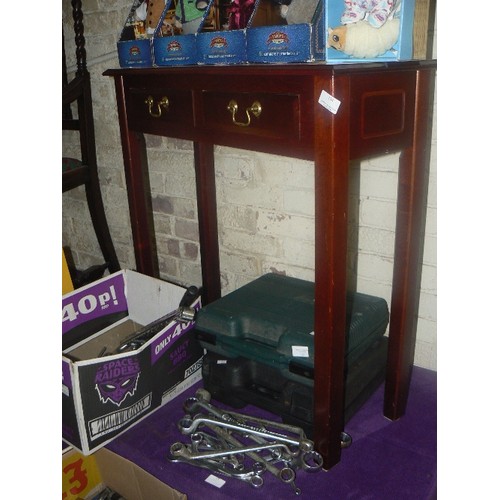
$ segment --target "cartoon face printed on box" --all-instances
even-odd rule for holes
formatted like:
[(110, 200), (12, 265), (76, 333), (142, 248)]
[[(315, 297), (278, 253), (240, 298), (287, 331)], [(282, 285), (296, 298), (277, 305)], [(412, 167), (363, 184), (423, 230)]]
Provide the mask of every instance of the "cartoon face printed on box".
[(97, 370), (95, 377), (95, 387), (103, 404), (109, 401), (120, 407), (127, 396), (133, 396), (136, 390), (140, 373), (140, 368), (138, 360), (132, 356), (128, 358), (119, 359), (102, 364)]

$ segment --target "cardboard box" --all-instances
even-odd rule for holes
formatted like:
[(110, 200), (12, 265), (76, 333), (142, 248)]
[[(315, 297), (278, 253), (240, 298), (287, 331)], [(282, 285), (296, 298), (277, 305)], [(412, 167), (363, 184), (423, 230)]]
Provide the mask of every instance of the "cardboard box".
[(127, 500), (187, 500), (187, 496), (166, 484), (161, 481), (134, 463), (119, 455), (105, 448), (103, 448), (94, 455), (104, 484), (120, 494)]
[(231, 26), (222, 18), (224, 14), (224, 9), (230, 8), (229, 2), (222, 0), (214, 0), (211, 4), (210, 8), (214, 10), (216, 18), (213, 25), (209, 26), (205, 23), (196, 37), (197, 49), (199, 53), (199, 63), (211, 65), (218, 64), (239, 64), (247, 62), (246, 38), (246, 28), (251, 24), (257, 10), (260, 0), (256, 0), (254, 5), (244, 18), (240, 23), (241, 28), (237, 29), (231, 29)]
[(141, 68), (153, 66), (152, 49), (152, 35), (147, 35), (146, 21), (142, 18), (145, 16), (139, 14), (138, 8), (142, 6), (144, 0), (134, 0), (130, 11), (117, 43), (118, 56), (120, 67), (134, 67)]
[(165, 484), (137, 465), (105, 448), (101, 449), (91, 456), (84, 456), (74, 449), (70, 449), (63, 452), (62, 461), (62, 500), (94, 499), (97, 494), (109, 488), (127, 500), (149, 500), (153, 499), (172, 500), (187, 500), (187, 496)]
[[(348, 63), (359, 62), (404, 60), (412, 58), (413, 20), (415, 0), (401, 0), (400, 12), (396, 15), (400, 18), (399, 37), (394, 46), (383, 54), (375, 57), (367, 58), (354, 57), (328, 46), (328, 29), (340, 26), (342, 16), (345, 6), (343, 0), (310, 0), (308, 11), (310, 18), (304, 19), (304, 23), (273, 26), (251, 27), (246, 31), (248, 62), (259, 63), (286, 63), (307, 62)], [(314, 10), (313, 1), (316, 6)]]
[[(140, 327), (148, 324), (176, 309), (185, 292), (184, 288), (125, 269), (63, 296), (62, 313), (63, 345), (62, 374), (63, 440), (86, 455), (94, 452), (201, 379), (201, 371), (203, 351), (194, 335), (193, 322), (182, 323), (173, 319), (138, 350), (114, 354), (119, 345)], [(196, 310), (202, 306), (199, 298), (192, 305)]]
[(314, 60), (314, 47), (322, 49), (325, 45), (325, 37), (320, 38), (323, 32), (319, 27), (324, 24), (324, 1), (312, 0), (304, 8), (309, 17), (304, 19), (304, 23), (263, 26), (256, 27), (251, 25), (246, 32), (248, 61), (256, 63), (284, 63), (309, 62)]
[(205, 22), (211, 11), (212, 0), (208, 4), (199, 20), (194, 20), (189, 23), (191, 26), (184, 25), (184, 32), (180, 34), (175, 22), (176, 11), (174, 2), (171, 0), (167, 0), (165, 9), (161, 17), (160, 22), (154, 33), (153, 40), (153, 50), (154, 64), (157, 66), (196, 65), (200, 60), (200, 56), (197, 49), (196, 37), (198, 32), (203, 28)]

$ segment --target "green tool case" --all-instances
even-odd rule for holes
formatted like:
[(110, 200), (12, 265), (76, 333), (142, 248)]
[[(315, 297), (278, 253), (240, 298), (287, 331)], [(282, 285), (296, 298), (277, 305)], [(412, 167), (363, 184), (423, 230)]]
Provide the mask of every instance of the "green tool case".
[[(313, 438), (314, 402), (313, 394), (314, 374), (314, 283), (275, 274), (267, 274), (205, 307), (198, 312), (195, 334), (206, 351), (203, 361), (202, 373), (204, 386), (215, 400), (240, 409), (249, 404), (263, 408), (280, 416), (284, 422), (302, 427), (309, 437)], [(349, 293), (347, 297), (344, 422), (347, 422), (383, 381), (385, 376), (388, 338), (384, 335), (389, 319), (387, 303), (384, 299), (358, 293)]]
[[(268, 273), (203, 308), (198, 313), (196, 321), (196, 335), (202, 346), (210, 352), (229, 358), (242, 357), (262, 363), (278, 370), (283, 377), (312, 387), (314, 376), (314, 283), (281, 275)], [(360, 293), (347, 293), (346, 340), (346, 368), (351, 365), (378, 340), (383, 337), (389, 321), (388, 307), (384, 299)]]

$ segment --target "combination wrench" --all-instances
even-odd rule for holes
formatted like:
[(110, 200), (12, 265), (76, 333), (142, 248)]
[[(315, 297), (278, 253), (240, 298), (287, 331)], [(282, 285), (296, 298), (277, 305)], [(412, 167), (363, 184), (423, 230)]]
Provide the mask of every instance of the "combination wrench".
[(300, 450), (305, 452), (313, 450), (314, 444), (311, 440), (305, 439), (295, 439), (283, 434), (270, 431), (263, 428), (259, 428), (249, 425), (241, 423), (237, 424), (230, 421), (197, 415), (194, 419), (187, 415), (179, 421), (179, 428), (182, 434), (190, 434), (196, 431), (200, 424), (208, 424), (215, 425), (243, 433), (248, 433), (286, 443), (292, 445), (298, 446)]

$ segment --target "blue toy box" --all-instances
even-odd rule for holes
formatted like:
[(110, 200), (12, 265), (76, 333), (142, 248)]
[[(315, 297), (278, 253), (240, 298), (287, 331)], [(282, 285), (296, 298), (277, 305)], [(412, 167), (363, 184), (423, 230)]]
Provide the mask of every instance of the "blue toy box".
[(340, 63), (405, 60), (411, 59), (413, 54), (413, 25), (415, 5), (415, 0), (400, 0), (399, 9), (395, 15), (400, 21), (398, 41), (382, 55), (370, 58), (364, 58), (354, 57), (328, 46), (328, 29), (342, 25), (340, 21), (345, 7), (344, 0), (310, 0), (316, 2), (316, 8), (310, 19), (305, 19), (303, 23), (274, 26), (250, 27), (246, 31), (248, 62), (254, 63), (281, 63), (314, 62)]
[(130, 11), (117, 43), (117, 48), (120, 67), (134, 67), (138, 68), (151, 67), (153, 64), (151, 45), (151, 38), (147, 36), (146, 29), (144, 21), (141, 21), (136, 14), (137, 9), (144, 2), (141, 0), (134, 0)]
[(175, 6), (173, 0), (169, 0), (163, 13), (160, 22), (155, 31), (153, 39), (153, 50), (154, 62), (156, 66), (194, 65), (200, 62), (200, 55), (197, 46), (196, 38), (198, 33), (203, 27), (214, 0), (210, 0), (200, 19), (196, 21), (197, 27), (195, 32), (181, 34), (169, 33), (165, 33), (165, 27), (171, 26), (166, 18), (175, 14)]
[[(213, 1), (208, 2), (208, 8), (199, 11), (204, 13), (198, 19), (194, 19), (191, 23), (181, 24), (175, 21), (177, 1), (173, 0), (160, 1), (157, 6), (155, 2), (148, 3), (143, 0), (134, 0), (132, 6), (117, 44), (120, 67), (135, 67), (140, 68), (156, 66), (184, 65), (197, 64), (199, 59), (196, 47), (196, 31), (202, 27), (206, 16)], [(153, 6), (155, 10), (155, 15), (151, 16)]]
[(284, 25), (251, 27), (247, 30), (247, 47), (248, 61), (252, 63), (284, 63), (309, 62), (314, 60), (313, 47), (322, 48), (325, 43), (324, 30), (319, 29), (324, 18), (324, 5), (320, 0), (314, 14), (313, 18), (304, 23)]
[[(400, 22), (398, 39), (394, 45), (383, 54), (372, 58), (358, 58), (346, 55), (346, 54), (328, 46), (328, 42), (322, 46), (326, 48), (326, 54), (322, 58), (331, 63), (350, 62), (385, 61), (408, 60), (413, 58), (413, 29), (415, 5), (415, 0), (401, 0), (394, 3), (399, 3), (395, 16)], [(340, 19), (344, 10), (344, 4), (343, 0), (330, 0), (326, 2), (325, 15), (325, 24), (323, 28), (323, 33), (328, 41), (327, 31), (329, 27), (340, 26)], [(321, 60), (321, 50), (314, 54), (316, 59)]]
[(247, 27), (250, 26), (257, 10), (260, 0), (256, 0), (251, 13), (244, 28), (240, 29), (214, 30), (216, 31), (204, 30), (197, 33), (197, 48), (200, 55), (200, 64), (239, 64), (247, 62), (247, 42), (246, 37)]

